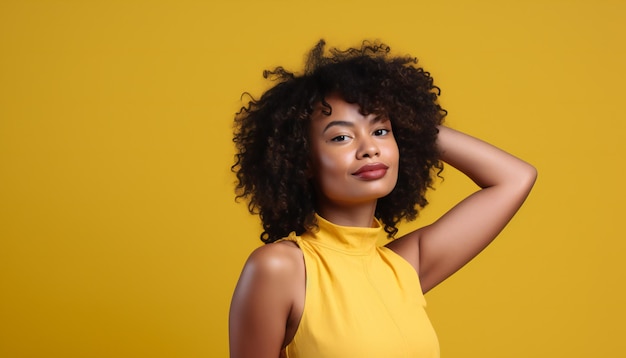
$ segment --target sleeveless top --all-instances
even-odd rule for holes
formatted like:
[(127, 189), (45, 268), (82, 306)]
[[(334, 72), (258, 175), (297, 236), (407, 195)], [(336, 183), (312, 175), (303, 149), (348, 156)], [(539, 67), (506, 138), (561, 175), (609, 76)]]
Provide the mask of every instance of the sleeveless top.
[(294, 338), (285, 349), (284, 354), (289, 358), (358, 357), (409, 357), (430, 358), (439, 357), (439, 344), (435, 333), (425, 311), (426, 302), (422, 293), (418, 276), (415, 270), (408, 262), (388, 248), (378, 246), (377, 242), (387, 235), (376, 219), (372, 228), (338, 226), (316, 215), (319, 229), (297, 237), (293, 232), (283, 240), (294, 241), (300, 248), (304, 257), (306, 273), (305, 301), (303, 314)]

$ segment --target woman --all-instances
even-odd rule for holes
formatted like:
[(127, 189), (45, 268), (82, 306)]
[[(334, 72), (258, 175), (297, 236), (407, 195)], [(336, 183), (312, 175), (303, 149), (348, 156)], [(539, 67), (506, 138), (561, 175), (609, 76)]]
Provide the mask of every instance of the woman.
[[(266, 244), (253, 252), (246, 263), (232, 299), (229, 324), (231, 357), (439, 357), (439, 349), (436, 336), (425, 312), (423, 294), (450, 276), (485, 248), (510, 220), (526, 198), (537, 176), (533, 166), (485, 142), (441, 125), (446, 112), (437, 104), (438, 90), (429, 74), (416, 65), (414, 57), (390, 57), (388, 46), (365, 42), (361, 47), (325, 54), (323, 40), (310, 53), (304, 74), (298, 76), (279, 67), (265, 75), (279, 82), (237, 114), (235, 140), (239, 152), (234, 167), (238, 180), (239, 197), (249, 198), (249, 211), (260, 214), (264, 230), (261, 238)], [(397, 225), (402, 219), (412, 220), (427, 203), (424, 194), (443, 167), (442, 161), (458, 169), (481, 187), (433, 223), (396, 239)], [(393, 239), (381, 248), (376, 245), (382, 235)]]

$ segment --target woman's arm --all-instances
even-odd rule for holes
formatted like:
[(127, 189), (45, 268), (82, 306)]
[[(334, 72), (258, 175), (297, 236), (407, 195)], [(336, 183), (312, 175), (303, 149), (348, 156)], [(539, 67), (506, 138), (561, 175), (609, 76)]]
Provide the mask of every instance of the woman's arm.
[(533, 166), (483, 141), (446, 127), (439, 127), (438, 144), (442, 160), (462, 172), (475, 182), (481, 189), (466, 198), (432, 224), (412, 232), (388, 245), (392, 249), (409, 261), (416, 269), (419, 275), (423, 291), (426, 292), (447, 278), (472, 259), (490, 243), (511, 219), (527, 197), (535, 181), (537, 173)]
[(287, 325), (297, 288), (305, 288), (297, 285), (299, 277), (304, 275), (301, 251), (291, 245), (276, 243), (260, 247), (253, 252), (245, 265), (236, 287), (231, 304), (229, 318), (229, 331), (230, 357), (235, 358), (253, 357), (258, 358), (278, 358), (284, 344)]

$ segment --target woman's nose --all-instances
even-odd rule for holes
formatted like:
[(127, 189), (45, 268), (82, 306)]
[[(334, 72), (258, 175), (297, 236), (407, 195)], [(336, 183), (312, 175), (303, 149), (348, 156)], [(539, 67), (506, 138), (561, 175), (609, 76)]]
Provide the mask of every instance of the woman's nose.
[(379, 149), (375, 141), (371, 136), (367, 136), (361, 140), (361, 142), (356, 156), (360, 159), (365, 158), (370, 158), (374, 157), (379, 156)]

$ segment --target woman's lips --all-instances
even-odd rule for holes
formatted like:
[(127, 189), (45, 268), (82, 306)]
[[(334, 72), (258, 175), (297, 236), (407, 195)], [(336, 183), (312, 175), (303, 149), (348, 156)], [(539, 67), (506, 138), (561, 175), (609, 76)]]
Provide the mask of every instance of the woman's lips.
[(371, 164), (367, 164), (363, 166), (353, 173), (351, 174), (361, 179), (370, 180), (380, 179), (385, 176), (388, 168), (389, 167), (381, 163), (373, 163)]

